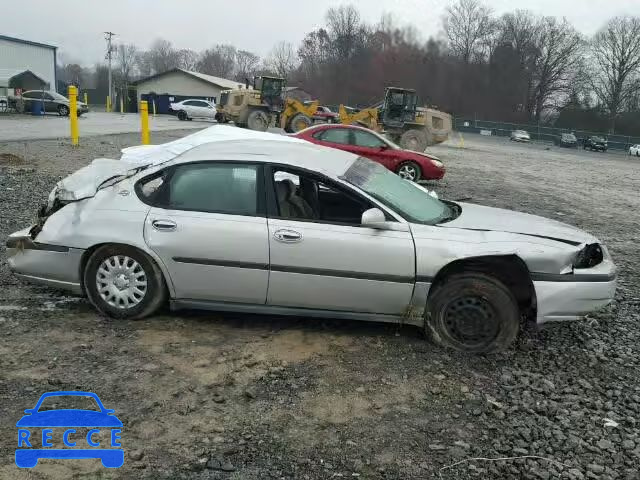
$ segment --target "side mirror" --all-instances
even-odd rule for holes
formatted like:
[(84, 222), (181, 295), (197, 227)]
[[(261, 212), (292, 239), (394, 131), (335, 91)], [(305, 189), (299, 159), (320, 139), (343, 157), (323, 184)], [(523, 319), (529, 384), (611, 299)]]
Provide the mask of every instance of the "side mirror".
[(372, 208), (363, 212), (361, 219), (361, 225), (367, 227), (380, 229), (384, 227), (386, 220), (384, 213), (378, 208)]
[(385, 143), (386, 144), (383, 144), (378, 148), (382, 151), (387, 150), (389, 147), (389, 145)]
[(28, 414), (32, 414), (34, 413), (34, 409), (26, 409), (25, 408), (24, 413)]

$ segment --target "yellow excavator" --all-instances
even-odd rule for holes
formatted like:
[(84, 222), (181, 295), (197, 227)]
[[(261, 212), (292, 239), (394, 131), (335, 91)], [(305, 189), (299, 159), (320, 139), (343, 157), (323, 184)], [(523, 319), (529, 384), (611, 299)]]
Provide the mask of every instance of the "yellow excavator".
[(339, 112), (340, 124), (360, 125), (386, 135), (403, 148), (418, 151), (424, 151), (427, 146), (434, 145), (446, 141), (452, 129), (452, 120), (451, 115), (434, 109), (417, 106), (417, 94), (415, 90), (395, 87), (386, 87), (383, 102), (378, 106), (365, 109), (352, 113), (348, 112), (344, 105), (340, 105)]

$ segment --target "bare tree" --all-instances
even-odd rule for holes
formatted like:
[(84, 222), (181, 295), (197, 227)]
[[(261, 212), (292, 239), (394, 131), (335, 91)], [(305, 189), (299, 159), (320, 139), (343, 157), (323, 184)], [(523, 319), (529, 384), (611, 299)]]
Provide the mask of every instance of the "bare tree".
[(192, 50), (188, 49), (182, 49), (178, 51), (178, 67), (183, 69), (192, 71), (197, 69), (199, 60), (199, 55)]
[(152, 45), (150, 49), (151, 57), (151, 64), (155, 73), (159, 73), (178, 67), (178, 52), (169, 41), (162, 39), (157, 39)]
[(365, 27), (362, 23), (359, 12), (351, 5), (328, 9), (326, 16), (329, 36), (331, 40), (331, 50), (335, 58), (340, 61), (348, 60), (355, 52), (362, 43)]
[(640, 84), (637, 80), (640, 73), (640, 17), (615, 17), (609, 21), (605, 27), (595, 35), (591, 43), (591, 49), (594, 68), (591, 85), (595, 94), (608, 111), (610, 132), (615, 132), (616, 117), (621, 113), (623, 108), (640, 88)]
[(126, 85), (131, 81), (135, 68), (138, 51), (136, 45), (132, 44), (118, 44), (116, 55), (117, 59), (117, 70), (116, 75), (119, 83)]
[(255, 75), (259, 68), (260, 58), (259, 56), (251, 52), (244, 50), (238, 50), (236, 53), (235, 62), (236, 66), (235, 71), (235, 79), (242, 82), (246, 79), (250, 79)]
[(151, 51), (140, 51), (136, 56), (135, 61), (137, 69), (139, 73), (142, 77), (147, 77), (153, 74), (153, 69), (151, 59)]
[(233, 46), (220, 44), (206, 50), (202, 54), (198, 65), (198, 69), (200, 72), (224, 78), (230, 78), (235, 70), (236, 50)]
[(495, 30), (495, 23), (492, 18), (492, 10), (477, 0), (461, 0), (456, 4), (447, 8), (444, 18), (444, 28), (451, 52), (468, 64), (472, 61), (486, 57), (486, 47), (490, 44), (489, 40)]
[(273, 47), (265, 61), (267, 69), (273, 72), (274, 74), (286, 79), (297, 66), (297, 57), (292, 44), (288, 42), (282, 41)]
[(59, 65), (56, 66), (57, 70), (57, 77), (63, 82), (69, 85), (74, 85), (80, 87), (84, 86), (88, 76), (88, 72), (84, 71), (86, 70), (78, 64), (72, 63), (68, 63), (61, 66)]
[(552, 99), (557, 103), (565, 101), (560, 96), (565, 96), (571, 91), (572, 83), (579, 70), (583, 40), (580, 34), (565, 20), (558, 22), (554, 17), (546, 17), (541, 21), (541, 25), (538, 46), (536, 50), (538, 51), (535, 68), (533, 86), (534, 119), (539, 122), (543, 111)]

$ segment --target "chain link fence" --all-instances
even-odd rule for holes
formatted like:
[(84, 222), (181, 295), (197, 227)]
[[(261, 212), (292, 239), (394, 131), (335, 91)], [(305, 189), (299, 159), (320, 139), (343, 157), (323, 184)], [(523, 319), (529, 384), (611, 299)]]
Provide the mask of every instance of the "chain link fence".
[(640, 144), (640, 136), (611, 135), (601, 132), (596, 132), (545, 126), (538, 124), (525, 124), (480, 120), (472, 116), (462, 116), (454, 118), (454, 130), (462, 132), (467, 132), (504, 137), (509, 137), (514, 130), (524, 130), (528, 132), (532, 140), (549, 143), (558, 144), (562, 133), (572, 133), (577, 137), (579, 146), (582, 146), (585, 139), (591, 136), (596, 136), (604, 138), (608, 141), (608, 149), (613, 150), (628, 151), (631, 146)]

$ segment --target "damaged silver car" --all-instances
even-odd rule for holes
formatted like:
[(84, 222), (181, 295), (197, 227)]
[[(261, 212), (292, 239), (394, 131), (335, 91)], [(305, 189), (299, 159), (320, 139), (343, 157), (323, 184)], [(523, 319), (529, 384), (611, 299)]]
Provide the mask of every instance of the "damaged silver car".
[(616, 284), (616, 270), (608, 251), (594, 236), (571, 226), (528, 214), (437, 199), (375, 163), (349, 153), (298, 142), (249, 138), (202, 143), (172, 158), (154, 162), (149, 154), (137, 164), (100, 158), (59, 183), (39, 213), (37, 224), (9, 236), (7, 243), (10, 269), (20, 278), (84, 294), (101, 313), (116, 318), (139, 318), (151, 315), (167, 303), (174, 309), (189, 308), (405, 323), (421, 326), (439, 344), (469, 352), (491, 352), (507, 348), (516, 336), (524, 317), (539, 322), (574, 320), (612, 301)]

